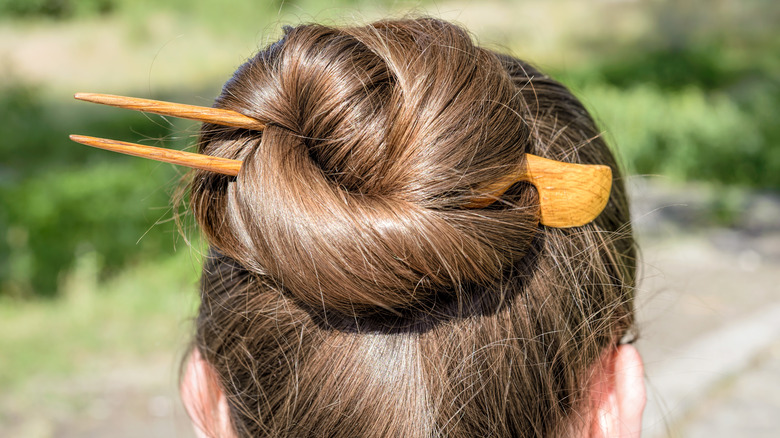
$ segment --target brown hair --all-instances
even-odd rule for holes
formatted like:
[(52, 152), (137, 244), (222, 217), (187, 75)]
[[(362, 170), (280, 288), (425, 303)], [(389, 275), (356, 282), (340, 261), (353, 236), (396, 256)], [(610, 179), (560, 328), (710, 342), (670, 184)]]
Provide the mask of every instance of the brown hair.
[[(522, 61), (475, 46), (465, 30), (441, 20), (425, 18), (377, 22), (366, 26), (337, 28), (311, 24), (286, 29), (284, 37), (242, 65), (225, 85), (214, 106), (235, 110), (268, 123), (264, 133), (209, 125), (203, 127), (199, 152), (245, 161), (236, 179), (198, 170), (191, 185), (191, 206), (212, 247), (204, 268), (195, 345), (215, 373), (228, 402), (233, 427), (239, 436), (382, 436), (392, 437), (557, 436), (578, 427), (575, 414), (584, 404), (589, 368), (632, 327), (635, 253), (625, 192), (614, 160), (587, 112), (565, 87)], [(520, 165), (525, 153), (571, 162), (610, 165), (616, 176), (607, 209), (592, 223), (571, 230), (539, 226), (537, 193), (532, 186), (519, 182), (497, 202), (484, 209), (463, 208), (479, 189)]]

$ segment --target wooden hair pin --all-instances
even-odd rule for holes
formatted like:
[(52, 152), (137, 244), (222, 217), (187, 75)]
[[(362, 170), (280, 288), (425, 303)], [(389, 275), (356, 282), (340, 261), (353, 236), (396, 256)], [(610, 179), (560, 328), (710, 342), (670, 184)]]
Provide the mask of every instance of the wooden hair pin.
[[(551, 227), (566, 228), (584, 225), (595, 219), (605, 207), (610, 194), (612, 178), (611, 168), (604, 165), (588, 165), (562, 162), (527, 154), (525, 165), (479, 191), (484, 194), (475, 198), (465, 205), (466, 208), (484, 208), (497, 200), (515, 183), (525, 181), (535, 186), (540, 198), (541, 224)], [(221, 125), (261, 131), (265, 128), (265, 123), (231, 110), (203, 107), (129, 97), (88, 93), (76, 93), (75, 98), (81, 100), (135, 110), (189, 119)], [(83, 144), (112, 151), (190, 167), (232, 176), (236, 176), (240, 172), (241, 161), (106, 139), (71, 134), (71, 140)]]

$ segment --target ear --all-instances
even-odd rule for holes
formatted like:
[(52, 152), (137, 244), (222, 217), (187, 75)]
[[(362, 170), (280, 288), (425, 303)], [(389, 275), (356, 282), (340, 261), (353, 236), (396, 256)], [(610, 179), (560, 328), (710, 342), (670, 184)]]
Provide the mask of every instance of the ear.
[(642, 415), (646, 401), (643, 364), (640, 355), (633, 345), (622, 345), (607, 353), (595, 367), (593, 380), (590, 386), (591, 414), (591, 437), (602, 438), (622, 437), (627, 438), (640, 438), (642, 423)]
[(231, 426), (227, 400), (218, 383), (216, 374), (212, 367), (202, 356), (197, 348), (193, 348), (187, 361), (180, 387), (181, 396), (184, 406), (193, 422), (196, 434), (199, 438), (216, 437), (235, 437)]

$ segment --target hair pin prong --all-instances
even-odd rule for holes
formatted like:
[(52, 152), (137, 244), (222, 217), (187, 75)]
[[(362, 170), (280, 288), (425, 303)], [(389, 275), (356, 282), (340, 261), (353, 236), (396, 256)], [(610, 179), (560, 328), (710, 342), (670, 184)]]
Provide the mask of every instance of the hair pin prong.
[(152, 113), (186, 119), (251, 130), (261, 131), (265, 129), (266, 124), (253, 118), (231, 110), (209, 107), (205, 107), (139, 98), (106, 94), (80, 92), (74, 95), (75, 99), (95, 103), (144, 112)]
[(231, 176), (236, 176), (241, 168), (241, 161), (206, 155), (182, 151), (137, 144), (122, 141), (79, 135), (69, 135), (70, 139), (78, 143), (102, 149), (120, 153), (154, 160), (218, 173)]

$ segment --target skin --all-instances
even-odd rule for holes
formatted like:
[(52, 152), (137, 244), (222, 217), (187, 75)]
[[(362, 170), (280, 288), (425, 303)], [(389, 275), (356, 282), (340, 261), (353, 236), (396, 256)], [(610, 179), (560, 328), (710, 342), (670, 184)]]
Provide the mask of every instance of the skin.
[(235, 436), (230, 424), (227, 400), (222, 391), (217, 385), (214, 373), (211, 367), (202, 357), (199, 350), (194, 348), (188, 359), (181, 383), (180, 391), (183, 403), (193, 423), (196, 434), (199, 438), (218, 437), (230, 438)]
[[(605, 354), (595, 368), (590, 389), (590, 417), (588, 423), (591, 427), (582, 433), (582, 437), (597, 438), (640, 438), (642, 426), (642, 415), (646, 402), (643, 362), (636, 348), (631, 345), (621, 345)], [(210, 366), (201, 356), (198, 350), (194, 349), (187, 362), (181, 385), (181, 396), (188, 413), (193, 420), (197, 437), (236, 437), (230, 425), (227, 401), (216, 381)]]
[(601, 362), (599, 369), (595, 374), (590, 390), (591, 406), (591, 413), (589, 434), (583, 435), (594, 438), (610, 438), (614, 437), (629, 438), (636, 438), (640, 437), (642, 426), (642, 415), (646, 402), (643, 362), (636, 348), (631, 345), (621, 345), (614, 350), (606, 353)]

